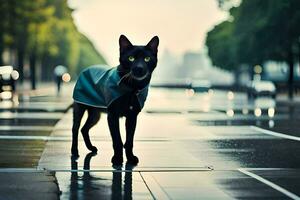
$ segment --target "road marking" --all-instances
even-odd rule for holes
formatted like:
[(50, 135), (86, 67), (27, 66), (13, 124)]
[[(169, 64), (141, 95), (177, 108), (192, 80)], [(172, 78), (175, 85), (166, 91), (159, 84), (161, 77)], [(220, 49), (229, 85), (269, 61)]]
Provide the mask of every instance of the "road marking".
[(51, 169), (39, 167), (35, 168), (0, 168), (0, 173), (13, 172), (40, 172), (44, 171), (55, 172), (95, 172), (93, 173), (102, 172), (130, 172), (134, 173), (153, 172), (206, 172), (211, 171), (213, 170), (207, 167), (200, 167), (192, 169), (187, 168), (183, 167), (182, 168), (178, 167), (179, 168), (166, 167), (162, 167), (154, 168), (150, 167), (148, 170), (147, 167), (143, 167), (139, 168), (139, 167), (132, 169), (126, 169), (124, 168), (116, 169), (112, 167), (104, 167), (97, 169)]
[(9, 140), (47, 140), (50, 138), (46, 136), (0, 136), (0, 139)]
[(299, 141), (300, 141), (300, 137), (293, 136), (285, 134), (272, 131), (264, 129), (259, 127), (253, 126), (251, 126), (251, 128), (257, 131), (270, 135), (277, 137), (279, 137), (292, 140)]
[(90, 170), (84, 169), (58, 169), (60, 168), (55, 169), (39, 167), (36, 169), (41, 170), (43, 170), (59, 172), (188, 172), (208, 172), (213, 171), (211, 168), (207, 167), (198, 167), (193, 168), (179, 167), (175, 168), (171, 167), (158, 167), (154, 168), (150, 167), (149, 168), (145, 167), (139, 167), (132, 169), (129, 170), (125, 168), (116, 169), (112, 167), (100, 167), (97, 169), (88, 169)]
[(5, 140), (49, 140), (50, 138), (46, 136), (11, 136), (7, 135), (9, 136), (3, 135), (5, 136), (1, 135), (0, 138), (0, 139)]
[(292, 193), (289, 191), (263, 178), (262, 177), (248, 171), (242, 168), (239, 168), (238, 171), (242, 172), (242, 173), (247, 175), (261, 182), (278, 191), (279, 192), (280, 192), (289, 197), (292, 199), (296, 200), (300, 200), (300, 197), (293, 193)]
[(149, 175), (142, 174), (140, 171), (140, 175), (145, 184), (152, 196), (155, 200), (157, 199), (162, 200), (168, 200), (170, 199), (168, 195), (166, 193), (161, 187), (157, 181), (155, 180), (153, 176)]
[(260, 171), (264, 171), (279, 170), (287, 170), (296, 169), (294, 168), (241, 168), (244, 170), (251, 170)]
[(26, 113), (22, 113), (6, 112), (1, 112), (0, 114), (0, 118), (3, 119), (50, 119), (61, 119), (63, 115), (63, 113), (49, 113), (33, 112), (29, 113), (31, 114)]
[[(32, 135), (1, 135), (1, 132), (0, 134), (0, 139), (5, 140), (40, 140), (59, 141), (68, 141), (72, 140), (72, 136), (42, 136), (36, 135), (38, 136)], [(168, 138), (161, 137), (163, 138), (138, 138), (134, 141), (145, 142), (162, 142), (177, 141), (192, 140), (196, 138), (182, 138), (178, 137)], [(111, 141), (111, 137), (99, 136), (94, 136), (93, 139), (99, 141)], [(14, 131), (18, 130), (19, 131), (24, 129), (11, 129), (9, 128), (5, 129), (1, 129), (0, 127), (0, 131), (4, 130), (9, 131), (11, 130)], [(44, 132), (44, 128), (40, 129), (26, 129), (29, 131), (36, 131), (43, 130)], [(243, 152), (245, 151), (248, 152), (253, 150), (250, 149), (245, 149), (247, 150), (239, 150)], [(55, 129), (60, 131), (62, 130), (60, 129)], [(199, 137), (199, 139), (204, 139), (201, 137)], [(80, 139), (79, 141), (84, 141)], [(229, 149), (228, 151), (233, 151)], [(51, 130), (53, 129), (52, 127)], [(204, 138), (207, 139), (209, 138)]]

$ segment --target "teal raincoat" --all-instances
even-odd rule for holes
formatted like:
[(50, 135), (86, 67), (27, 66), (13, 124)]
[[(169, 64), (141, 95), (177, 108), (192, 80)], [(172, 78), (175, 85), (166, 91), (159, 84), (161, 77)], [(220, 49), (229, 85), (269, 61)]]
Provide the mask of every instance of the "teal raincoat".
[[(133, 91), (134, 90), (121, 83), (121, 79), (118, 74), (116, 67), (108, 69), (108, 66), (102, 65), (94, 65), (83, 70), (80, 74), (73, 91), (73, 97), (74, 101), (83, 104), (95, 107), (103, 108), (107, 108), (110, 104), (118, 98), (125, 94)], [(136, 95), (140, 105), (141, 110), (142, 109), (148, 93), (148, 89), (149, 85), (141, 90), (137, 91)]]

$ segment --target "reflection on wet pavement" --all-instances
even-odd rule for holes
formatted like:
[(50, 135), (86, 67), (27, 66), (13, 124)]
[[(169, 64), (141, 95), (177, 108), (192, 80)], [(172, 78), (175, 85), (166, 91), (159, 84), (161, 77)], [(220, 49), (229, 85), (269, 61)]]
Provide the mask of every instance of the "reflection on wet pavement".
[(43, 97), (37, 92), (32, 95), (19, 95), (14, 96), (13, 101), (7, 100), (0, 101), (0, 159), (0, 167), (12, 167), (16, 168), (23, 167), (36, 167), (45, 146), (46, 142), (43, 137), (50, 135), (56, 123), (59, 121), (71, 104), (71, 100), (66, 100), (65, 97), (58, 97), (50, 93), (46, 88), (45, 92), (49, 94)]
[(3, 168), (8, 168), (13, 166), (15, 168), (31, 168), (36, 167), (42, 153), (45, 145), (46, 143), (45, 141), (31, 140), (17, 140), (19, 139), (11, 140), (5, 140), (1, 139), (0, 142), (0, 167)]
[(61, 199), (70, 199), (74, 200), (81, 199), (110, 199), (114, 200), (123, 199), (151, 199), (153, 198), (149, 192), (142, 178), (139, 173), (132, 173), (131, 169), (135, 166), (126, 165), (125, 172), (120, 171), (121, 167), (117, 167), (111, 172), (90, 172), (90, 161), (97, 154), (89, 153), (84, 157), (84, 165), (82, 170), (78, 169), (78, 164), (76, 160), (71, 158), (71, 166), (73, 171), (71, 173), (65, 172), (57, 172), (57, 175), (60, 188), (62, 192)]
[[(80, 136), (79, 143), (79, 159), (72, 159), (70, 155), (72, 116), (72, 110), (66, 111), (69, 105), (65, 105), (64, 111), (58, 112), (57, 108), (63, 107), (64, 102), (60, 97), (56, 102), (54, 97), (32, 97), (29, 103), (20, 101), (19, 107), (14, 110), (8, 110), (9, 114), (3, 112), (0, 124), (1, 144), (3, 161), (1, 166), (35, 167), (39, 170), (46, 169), (55, 172), (61, 199), (214, 199), (288, 199), (287, 193), (282, 192), (279, 188), (283, 188), (299, 198), (300, 173), (298, 169), (300, 165), (300, 147), (297, 140), (280, 135), (272, 134), (267, 134), (256, 126), (289, 135), (299, 136), (298, 124), (300, 111), (298, 104), (293, 104), (261, 98), (254, 101), (247, 101), (246, 94), (229, 91), (210, 90), (206, 93), (196, 93), (189, 90), (175, 89), (170, 90), (151, 88), (148, 100), (144, 110), (140, 115), (135, 136), (135, 152), (140, 158), (140, 164), (134, 168), (124, 165), (118, 168), (111, 166), (112, 146), (105, 113), (102, 119), (90, 132), (92, 142), (99, 150), (98, 154), (92, 154), (88, 152)], [(20, 140), (13, 139), (12, 136), (27, 136), (36, 139)], [(277, 187), (269, 186), (264, 179), (273, 182)], [(37, 136), (49, 136), (42, 140)], [(12, 147), (20, 144), (20, 149)], [(121, 128), (124, 139), (124, 127)], [(8, 159), (9, 155), (16, 159)], [(28, 111), (20, 108), (33, 109)], [(21, 128), (25, 128), (23, 133)]]

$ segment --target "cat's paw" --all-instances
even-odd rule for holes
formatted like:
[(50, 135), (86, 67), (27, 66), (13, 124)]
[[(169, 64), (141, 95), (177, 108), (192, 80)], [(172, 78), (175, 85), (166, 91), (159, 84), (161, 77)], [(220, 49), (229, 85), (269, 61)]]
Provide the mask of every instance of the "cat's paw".
[(139, 162), (139, 160), (137, 156), (131, 155), (132, 156), (128, 156), (127, 159), (127, 164), (133, 165), (137, 165)]
[(90, 146), (92, 147), (88, 147), (89, 150), (94, 153), (97, 153), (98, 149), (94, 146)]
[(114, 155), (111, 160), (112, 164), (116, 166), (124, 164), (123, 163), (123, 156), (115, 155)]

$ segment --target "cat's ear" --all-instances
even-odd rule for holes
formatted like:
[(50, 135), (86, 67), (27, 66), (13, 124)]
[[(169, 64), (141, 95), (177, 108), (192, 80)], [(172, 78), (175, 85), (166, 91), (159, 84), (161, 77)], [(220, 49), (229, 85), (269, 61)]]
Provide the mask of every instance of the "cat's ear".
[(120, 52), (121, 52), (129, 47), (133, 46), (132, 45), (131, 43), (125, 35), (121, 35), (119, 39)]
[(154, 36), (149, 42), (146, 46), (150, 48), (154, 53), (157, 53), (158, 50), (159, 40), (158, 36)]

